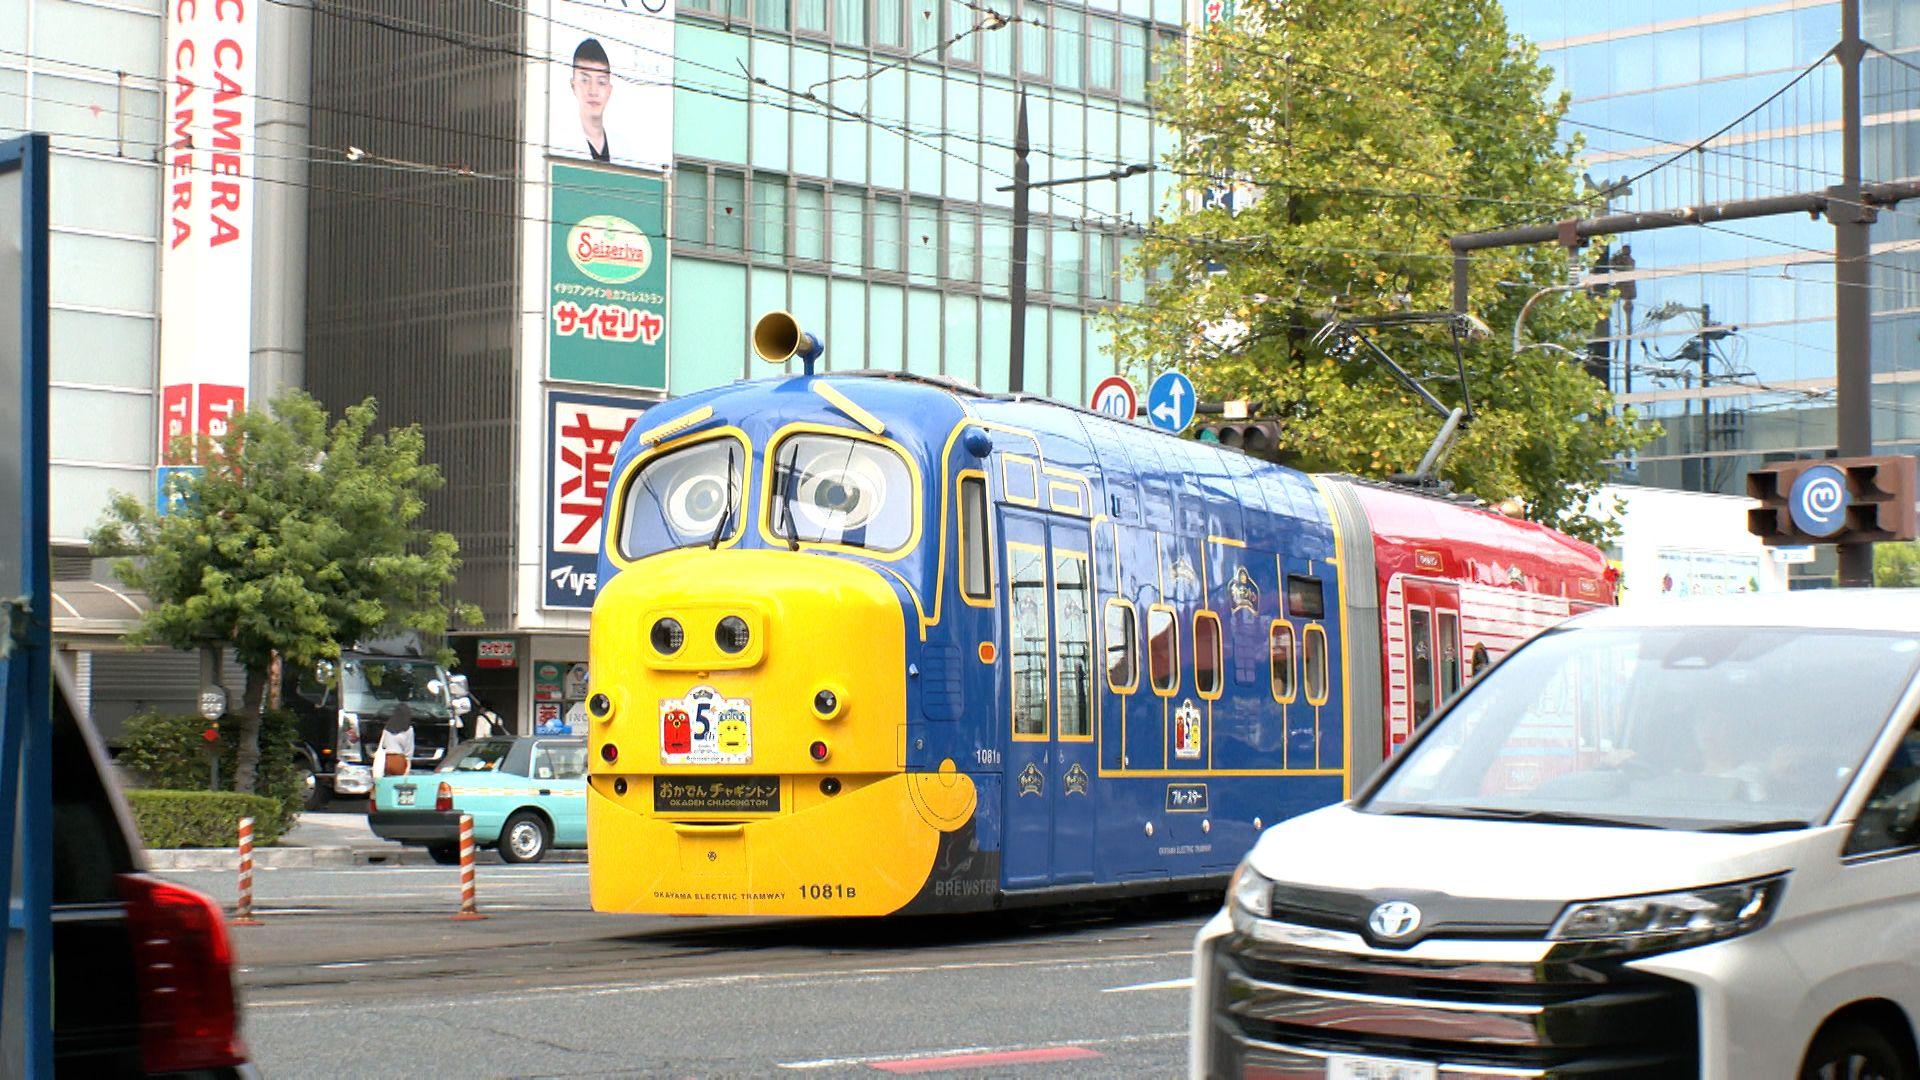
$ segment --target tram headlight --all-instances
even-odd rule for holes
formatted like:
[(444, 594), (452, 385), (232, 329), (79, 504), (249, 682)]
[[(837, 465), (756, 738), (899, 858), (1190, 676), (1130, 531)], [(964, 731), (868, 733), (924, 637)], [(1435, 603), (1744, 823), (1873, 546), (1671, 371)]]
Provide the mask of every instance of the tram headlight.
[(822, 721), (831, 721), (840, 717), (844, 704), (844, 696), (834, 687), (821, 687), (812, 698), (812, 708), (817, 718)]
[(750, 631), (746, 621), (737, 616), (729, 615), (720, 620), (716, 627), (715, 636), (716, 645), (724, 653), (737, 654), (746, 649), (749, 643)]
[(1254, 869), (1249, 859), (1242, 862), (1233, 874), (1228, 891), (1229, 900), (1232, 905), (1245, 912), (1263, 918), (1270, 917), (1273, 882)]
[(684, 629), (678, 621), (670, 617), (659, 618), (653, 625), (650, 634), (650, 642), (655, 651), (663, 656), (676, 654), (684, 643)]

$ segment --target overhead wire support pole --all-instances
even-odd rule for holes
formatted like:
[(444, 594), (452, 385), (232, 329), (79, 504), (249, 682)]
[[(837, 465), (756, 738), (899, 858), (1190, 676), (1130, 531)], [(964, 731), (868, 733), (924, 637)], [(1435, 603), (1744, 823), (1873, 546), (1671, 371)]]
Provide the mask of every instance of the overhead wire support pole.
[(1015, 142), (1015, 160), (1013, 185), (1013, 228), (1009, 291), (1011, 323), (1009, 345), (1009, 390), (1014, 393), (1024, 392), (1026, 309), (1027, 301), (1029, 206), (1030, 189), (1028, 156), (1030, 151), (1027, 98), (1023, 88), (1018, 97)]
[[(1832, 195), (1838, 211), (1827, 214), (1835, 232), (1835, 313), (1837, 448), (1841, 458), (1872, 455), (1871, 348), (1869, 282), (1870, 227), (1876, 215), (1862, 182), (1861, 68), (1865, 48), (1860, 35), (1860, 0), (1841, 0), (1841, 40), (1832, 53), (1839, 64), (1842, 102), (1842, 178)], [(1873, 583), (1873, 545), (1847, 542), (1837, 545), (1838, 583), (1841, 587), (1868, 587)]]

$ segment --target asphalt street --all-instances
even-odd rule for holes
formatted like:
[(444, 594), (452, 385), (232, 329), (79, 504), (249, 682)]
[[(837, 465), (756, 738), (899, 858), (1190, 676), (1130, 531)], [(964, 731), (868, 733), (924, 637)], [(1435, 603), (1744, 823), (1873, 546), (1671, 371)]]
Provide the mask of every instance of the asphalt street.
[[(1183, 1071), (1191, 941), (1206, 905), (1160, 905), (1151, 910), (1030, 912), (996, 917), (902, 921), (690, 919), (601, 915), (589, 911), (585, 865), (509, 866), (482, 861), (475, 869), (482, 922), (457, 922), (458, 878), (453, 868), (388, 866), (256, 870), (255, 905), (264, 925), (232, 930), (246, 1003), (246, 1038), (265, 1077), (426, 1077), (769, 1076), (939, 1072), (968, 1076), (1172, 1076)], [(171, 871), (163, 874), (232, 904), (235, 876), (228, 871)]]

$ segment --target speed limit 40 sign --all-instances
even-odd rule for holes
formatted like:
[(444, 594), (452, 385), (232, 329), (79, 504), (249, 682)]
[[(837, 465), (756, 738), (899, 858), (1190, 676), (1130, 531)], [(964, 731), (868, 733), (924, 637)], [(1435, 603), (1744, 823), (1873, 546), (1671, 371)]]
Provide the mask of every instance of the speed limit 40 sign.
[(1093, 410), (1124, 421), (1132, 421), (1137, 413), (1137, 392), (1129, 380), (1122, 376), (1114, 375), (1103, 379), (1096, 387), (1091, 395), (1090, 406)]

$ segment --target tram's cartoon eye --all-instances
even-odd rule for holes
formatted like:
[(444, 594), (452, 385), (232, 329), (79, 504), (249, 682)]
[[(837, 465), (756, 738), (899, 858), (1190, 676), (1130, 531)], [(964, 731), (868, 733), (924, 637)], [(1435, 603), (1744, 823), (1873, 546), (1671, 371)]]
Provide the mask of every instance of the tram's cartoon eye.
[(820, 455), (799, 482), (795, 506), (806, 525), (822, 531), (833, 529), (848, 532), (863, 528), (873, 519), (883, 505), (886, 497), (886, 482), (873, 461), (864, 459), (835, 462), (828, 460), (831, 455)]
[(770, 516), (774, 535), (808, 541), (848, 544), (876, 550), (892, 550), (904, 546), (913, 532), (916, 492), (907, 461), (893, 448), (844, 437), (802, 434), (781, 442), (770, 456), (776, 464), (774, 505)]
[(727, 496), (724, 478), (707, 475), (697, 475), (686, 478), (669, 491), (667, 504), (670, 521), (676, 530), (691, 533), (715, 528), (726, 504)]

